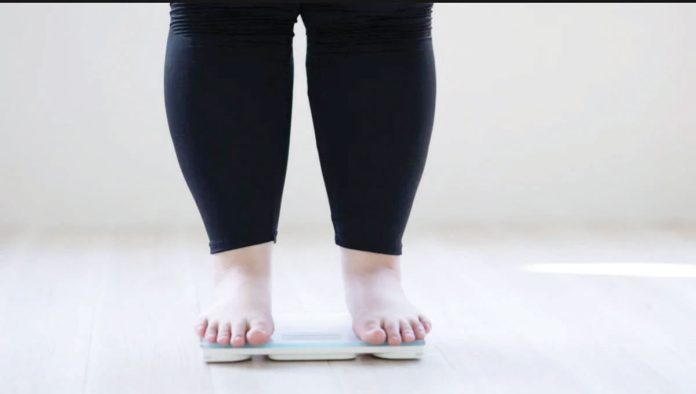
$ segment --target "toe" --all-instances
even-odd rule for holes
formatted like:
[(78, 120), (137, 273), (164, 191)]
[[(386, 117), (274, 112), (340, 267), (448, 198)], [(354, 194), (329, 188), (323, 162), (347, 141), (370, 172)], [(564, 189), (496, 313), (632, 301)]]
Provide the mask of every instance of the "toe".
[(214, 321), (213, 322), (209, 322), (209, 323), (206, 330), (205, 337), (206, 340), (211, 343), (215, 343), (217, 340), (218, 326), (218, 322)]
[(402, 340), (407, 343), (412, 342), (415, 340), (415, 335), (410, 324), (407, 321), (403, 320), (405, 321), (400, 321), (400, 332)]
[(375, 345), (383, 344), (386, 339), (386, 333), (381, 327), (378, 321), (374, 320), (367, 320), (369, 321), (362, 322), (356, 325), (355, 328), (356, 333), (361, 340), (370, 344)]
[(204, 336), (207, 328), (207, 319), (205, 318), (199, 318), (198, 322), (196, 324), (194, 329), (197, 335), (201, 338)]
[(273, 329), (271, 325), (267, 322), (263, 320), (255, 320), (250, 322), (250, 328), (247, 333), (246, 338), (249, 343), (253, 345), (258, 345), (266, 343), (270, 340)]
[(432, 325), (429, 319), (425, 316), (421, 315), (420, 317), (419, 315), (419, 319), (422, 324), (424, 328), (426, 333), (429, 333), (432, 329)]
[(415, 334), (415, 338), (419, 340), (420, 340), (424, 339), (426, 335), (426, 331), (425, 329), (419, 320), (414, 320), (410, 321), (412, 329)]
[(246, 342), (246, 338), (245, 340), (247, 329), (247, 324), (245, 320), (240, 320), (232, 324), (231, 331), (231, 344), (238, 347), (243, 346)]
[(217, 343), (223, 345), (230, 345), (231, 327), (230, 323), (225, 323), (219, 328), (217, 338)]
[(399, 333), (400, 329), (398, 320), (392, 319), (388, 319), (390, 320), (385, 320), (384, 324), (384, 328), (387, 334), (387, 342), (391, 345), (397, 345), (401, 344), (401, 337)]

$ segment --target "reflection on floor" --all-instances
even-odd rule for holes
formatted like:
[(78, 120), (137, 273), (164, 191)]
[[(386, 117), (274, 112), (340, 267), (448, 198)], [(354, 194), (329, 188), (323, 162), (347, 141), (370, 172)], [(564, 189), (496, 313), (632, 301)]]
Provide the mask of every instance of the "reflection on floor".
[(696, 264), (683, 263), (645, 262), (589, 262), (585, 263), (554, 263), (532, 264), (524, 266), (523, 269), (531, 272), (563, 274), (592, 275), (602, 275), (636, 277), (671, 278), (691, 278), (696, 277)]

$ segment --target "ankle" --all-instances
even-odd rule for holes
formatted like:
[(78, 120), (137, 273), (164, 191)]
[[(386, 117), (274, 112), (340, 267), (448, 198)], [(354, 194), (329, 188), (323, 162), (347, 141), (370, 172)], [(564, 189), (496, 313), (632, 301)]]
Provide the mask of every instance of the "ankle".
[(376, 275), (385, 275), (383, 274), (394, 275), (400, 279), (400, 263), (399, 256), (382, 254), (350, 249), (341, 248), (342, 262), (344, 277), (368, 277)]
[(230, 275), (238, 275), (262, 277), (269, 276), (271, 268), (271, 242), (255, 245), (213, 254), (214, 274), (216, 278), (221, 278)]

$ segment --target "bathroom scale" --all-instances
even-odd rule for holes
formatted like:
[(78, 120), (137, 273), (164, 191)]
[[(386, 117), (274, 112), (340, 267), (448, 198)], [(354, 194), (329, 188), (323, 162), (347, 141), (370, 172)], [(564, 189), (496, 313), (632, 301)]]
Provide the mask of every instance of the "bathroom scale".
[(274, 317), (275, 330), (270, 342), (262, 345), (251, 345), (247, 344), (241, 347), (234, 347), (230, 345), (222, 345), (201, 340), (200, 345), (205, 361), (210, 363), (221, 362), (237, 362), (247, 360), (256, 355), (265, 356), (273, 360), (283, 361), (316, 360), (348, 360), (356, 358), (360, 354), (370, 354), (376, 357), (386, 359), (417, 359), (422, 356), (425, 344), (425, 340), (417, 340), (413, 342), (393, 346), (386, 343), (379, 345), (372, 345), (362, 341), (353, 334), (350, 316), (346, 314), (339, 314), (319, 317), (310, 317), (298, 315), (287, 315)]

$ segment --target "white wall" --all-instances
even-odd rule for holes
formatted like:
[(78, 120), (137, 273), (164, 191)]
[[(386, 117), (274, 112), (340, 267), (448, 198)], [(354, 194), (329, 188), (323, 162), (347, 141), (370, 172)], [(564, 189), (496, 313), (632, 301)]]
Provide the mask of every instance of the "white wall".
[[(434, 10), (434, 37), (438, 75), (437, 113), (430, 157), (412, 218), (412, 228), (447, 223), (682, 223), (696, 220), (696, 7), (692, 5), (488, 5), (436, 4)], [(123, 5), (6, 5), (0, 5), (0, 227), (61, 226), (84, 228), (123, 227), (200, 226), (199, 218), (178, 169), (166, 126), (162, 95), (162, 72), (168, 20), (167, 4)], [(280, 226), (319, 224), (328, 227), (329, 213), (315, 149), (304, 76), (305, 32), (300, 19), (295, 27), (295, 102), (290, 163)]]

